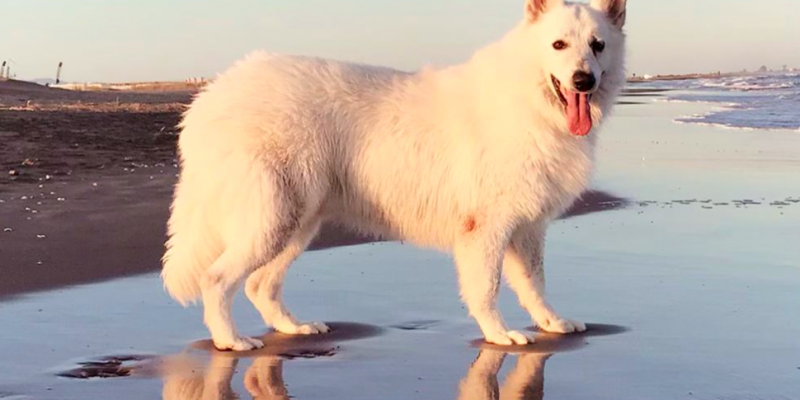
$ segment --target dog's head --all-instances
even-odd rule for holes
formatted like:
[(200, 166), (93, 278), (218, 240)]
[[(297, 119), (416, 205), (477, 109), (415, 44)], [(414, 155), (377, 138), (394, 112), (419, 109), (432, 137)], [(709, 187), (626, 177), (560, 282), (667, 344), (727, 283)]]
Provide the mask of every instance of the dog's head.
[(524, 30), (526, 42), (533, 43), (535, 63), (541, 70), (540, 80), (545, 83), (542, 87), (552, 106), (563, 112), (568, 129), (574, 135), (585, 136), (590, 132), (594, 124), (612, 106), (617, 93), (625, 81), (624, 63), (625, 47), (625, 35), (623, 30), (626, 14), (626, 0), (592, 0), (589, 5), (568, 3), (561, 0), (526, 0)]

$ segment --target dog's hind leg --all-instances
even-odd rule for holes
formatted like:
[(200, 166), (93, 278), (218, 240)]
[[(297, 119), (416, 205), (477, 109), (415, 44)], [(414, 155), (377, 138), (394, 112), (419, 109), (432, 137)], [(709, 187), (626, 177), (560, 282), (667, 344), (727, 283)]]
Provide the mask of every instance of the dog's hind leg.
[(580, 332), (586, 329), (585, 324), (578, 321), (566, 319), (558, 315), (545, 299), (544, 252), (544, 241), (546, 225), (542, 223), (534, 223), (521, 227), (515, 232), (505, 253), (503, 264), (503, 271), (508, 284), (516, 293), (522, 306), (528, 311), (539, 328), (547, 332), (562, 333)]
[(466, 304), (470, 314), (475, 319), (482, 331), (487, 342), (503, 345), (524, 344), (533, 342), (532, 337), (517, 331), (509, 331), (506, 326), (496, 306), (497, 298), (501, 276), (501, 264), (504, 250), (508, 241), (507, 236), (497, 232), (503, 228), (484, 225), (476, 222), (474, 218), (468, 218), (464, 224), (464, 231), (457, 237), (453, 252), (458, 273), (459, 283), (462, 298)]
[(290, 238), (295, 235), (299, 227), (299, 216), (303, 214), (301, 200), (285, 180), (272, 171), (251, 171), (249, 176), (242, 177), (242, 183), (229, 193), (225, 193), (228, 202), (224, 208), (222, 233), (226, 247), (221, 255), (206, 271), (201, 282), (201, 286), (204, 309), (204, 319), (217, 349), (241, 351), (262, 347), (263, 343), (259, 340), (239, 336), (230, 314), (233, 298), (245, 277), (283, 252)]
[(327, 333), (330, 329), (322, 322), (312, 322), (304, 323), (298, 322), (285, 306), (282, 300), (282, 286), (287, 271), (291, 264), (304, 250), (319, 230), (320, 220), (315, 220), (304, 224), (295, 234), (281, 253), (271, 261), (254, 272), (248, 277), (245, 286), (245, 292), (247, 296), (261, 314), (265, 322), (279, 332), (289, 334), (310, 334)]
[(204, 321), (210, 332), (216, 348), (222, 350), (244, 351), (262, 347), (263, 343), (257, 339), (241, 337), (238, 333), (231, 316), (231, 307), (234, 296), (237, 291), (246, 272), (251, 269), (250, 264), (242, 255), (229, 249), (224, 252), (213, 264), (204, 277), (201, 284), (202, 298), (204, 310)]

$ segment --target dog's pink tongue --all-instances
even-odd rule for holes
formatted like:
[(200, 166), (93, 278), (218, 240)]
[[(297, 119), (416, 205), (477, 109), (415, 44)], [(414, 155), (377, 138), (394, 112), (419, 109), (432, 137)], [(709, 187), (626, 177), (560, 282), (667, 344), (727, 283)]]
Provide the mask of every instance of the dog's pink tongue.
[(582, 93), (578, 93), (567, 90), (565, 90), (565, 96), (567, 100), (567, 116), (569, 129), (572, 134), (580, 136), (584, 136), (588, 134), (592, 128), (592, 120), (590, 111), (590, 107), (588, 99), (588, 94)]

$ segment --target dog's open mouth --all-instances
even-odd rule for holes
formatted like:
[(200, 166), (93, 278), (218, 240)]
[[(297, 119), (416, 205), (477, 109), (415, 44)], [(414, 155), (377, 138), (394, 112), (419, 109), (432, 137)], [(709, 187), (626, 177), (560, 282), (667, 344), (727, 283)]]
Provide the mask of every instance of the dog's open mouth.
[(568, 127), (571, 133), (578, 136), (585, 136), (591, 131), (593, 124), (591, 114), (590, 103), (592, 95), (588, 93), (579, 92), (575, 92), (562, 87), (561, 83), (555, 76), (551, 75), (552, 84), (558, 98), (564, 106), (567, 118)]

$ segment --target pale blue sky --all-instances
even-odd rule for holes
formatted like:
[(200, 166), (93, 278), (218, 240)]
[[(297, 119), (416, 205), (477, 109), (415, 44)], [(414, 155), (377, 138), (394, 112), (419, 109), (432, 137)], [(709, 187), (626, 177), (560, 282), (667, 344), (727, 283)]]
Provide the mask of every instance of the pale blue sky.
[[(466, 60), (473, 50), (500, 37), (521, 19), (523, 0), (0, 0), (0, 60), (13, 59), (12, 69), (21, 78), (53, 77), (58, 60), (65, 63), (64, 80), (87, 81), (181, 80), (193, 76), (213, 76), (251, 50), (260, 49), (277, 52), (313, 55), (385, 65), (411, 70), (426, 64), (450, 64)], [(629, 0), (628, 24), (630, 73), (671, 73), (753, 69), (763, 65), (800, 67), (800, 7), (795, 0)]]

